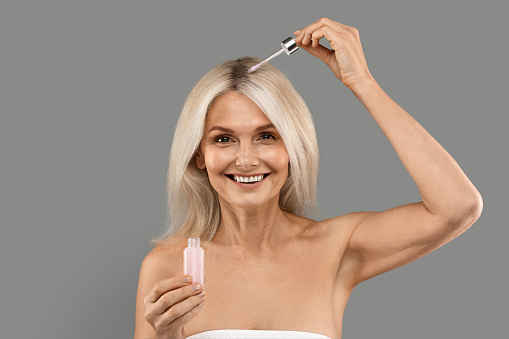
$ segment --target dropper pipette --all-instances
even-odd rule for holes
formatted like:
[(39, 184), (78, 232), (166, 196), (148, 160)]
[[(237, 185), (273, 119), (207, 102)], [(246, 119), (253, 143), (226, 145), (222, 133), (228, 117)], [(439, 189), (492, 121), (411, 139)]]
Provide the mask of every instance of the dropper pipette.
[(281, 43), (282, 48), (268, 57), (249, 69), (247, 73), (250, 73), (261, 67), (263, 65), (284, 52), (288, 55), (292, 54), (294, 52), (298, 49), (298, 47), (293, 38), (290, 37), (286, 39)]

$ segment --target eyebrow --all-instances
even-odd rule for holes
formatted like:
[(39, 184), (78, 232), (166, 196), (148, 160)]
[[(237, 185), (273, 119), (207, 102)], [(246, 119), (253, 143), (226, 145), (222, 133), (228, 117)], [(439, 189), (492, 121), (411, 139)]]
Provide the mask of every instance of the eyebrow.
[[(217, 130), (229, 133), (234, 133), (234, 131), (230, 129), (223, 127), (219, 126), (215, 126), (211, 128), (208, 133), (213, 132), (211, 131)], [(263, 125), (256, 128), (255, 131), (256, 132), (266, 129), (270, 128), (274, 128), (275, 130), (275, 126), (271, 123), (269, 124)]]

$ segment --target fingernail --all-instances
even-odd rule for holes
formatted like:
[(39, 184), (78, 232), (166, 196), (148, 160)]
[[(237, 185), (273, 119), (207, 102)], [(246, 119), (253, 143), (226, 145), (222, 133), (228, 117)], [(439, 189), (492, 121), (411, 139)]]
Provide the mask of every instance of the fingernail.
[(197, 284), (193, 286), (193, 290), (197, 291), (201, 289), (202, 285), (201, 287), (201, 284)]
[(204, 297), (206, 292), (204, 291), (202, 292), (197, 296), (201, 297)]
[(182, 283), (189, 283), (191, 282), (191, 278), (188, 276), (184, 277), (183, 277), (182, 281), (184, 282)]
[(298, 35), (302, 32), (299, 30), (298, 30), (294, 32), (297, 36)]

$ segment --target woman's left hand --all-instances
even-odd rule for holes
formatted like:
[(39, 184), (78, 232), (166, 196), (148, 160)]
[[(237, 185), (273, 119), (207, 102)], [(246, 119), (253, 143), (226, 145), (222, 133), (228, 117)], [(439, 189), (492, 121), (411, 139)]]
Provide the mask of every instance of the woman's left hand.
[[(293, 32), (297, 36), (294, 40), (300, 47), (322, 60), (333, 72), (338, 79), (342, 81), (344, 85), (351, 89), (356, 84), (367, 81), (374, 81), (374, 80), (368, 69), (364, 54), (361, 45), (359, 33), (356, 28), (342, 24), (326, 18), (322, 18), (303, 29)], [(318, 42), (322, 38), (326, 38), (329, 42), (333, 50), (325, 47)]]

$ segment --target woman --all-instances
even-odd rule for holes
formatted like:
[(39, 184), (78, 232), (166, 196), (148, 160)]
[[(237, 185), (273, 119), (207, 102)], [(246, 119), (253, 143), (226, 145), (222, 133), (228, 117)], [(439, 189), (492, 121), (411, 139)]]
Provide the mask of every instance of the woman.
[[(318, 151), (312, 119), (303, 101), (283, 75), (268, 64), (251, 73), (246, 73), (259, 59), (245, 58), (219, 65), (202, 78), (188, 97), (177, 126), (171, 153), (168, 180), (169, 202), (172, 224), (167, 233), (155, 241), (157, 245), (145, 258), (141, 267), (137, 298), (135, 338), (341, 338), (343, 313), (353, 288), (361, 282), (406, 264), (429, 253), (463, 233), (479, 218), (482, 210), (482, 197), (454, 160), (415, 120), (384, 93), (369, 72), (356, 28), (324, 18), (294, 33), (300, 47), (322, 60), (365, 106), (389, 140), (420, 190), (422, 201), (399, 206), (382, 212), (356, 212), (317, 222), (301, 216), (307, 209), (315, 209), (316, 178), (318, 171)], [(201, 237), (205, 252), (206, 282), (204, 287), (186, 280), (182, 273), (182, 252), (191, 236)], [(321, 37), (329, 40), (332, 50), (318, 44)]]

